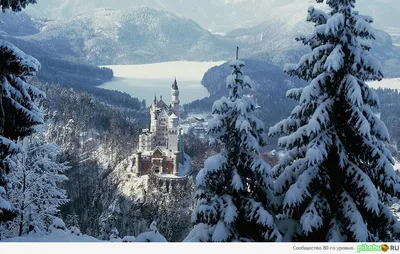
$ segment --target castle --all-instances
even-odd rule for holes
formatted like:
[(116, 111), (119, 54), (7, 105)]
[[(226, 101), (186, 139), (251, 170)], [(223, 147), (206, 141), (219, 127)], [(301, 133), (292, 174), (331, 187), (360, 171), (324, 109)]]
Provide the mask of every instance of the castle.
[(179, 98), (179, 90), (176, 78), (171, 87), (171, 94), (172, 98), (171, 103), (169, 106), (163, 101), (161, 96), (159, 100), (155, 97), (150, 109), (151, 120), (149, 129), (143, 129), (141, 134), (139, 136), (139, 146), (134, 158), (133, 167), (135, 172), (138, 176), (152, 173), (166, 175), (171, 175), (180, 176), (180, 170), (179, 165), (184, 163), (184, 154), (183, 147), (182, 130), (180, 127), (180, 122), (181, 108)]

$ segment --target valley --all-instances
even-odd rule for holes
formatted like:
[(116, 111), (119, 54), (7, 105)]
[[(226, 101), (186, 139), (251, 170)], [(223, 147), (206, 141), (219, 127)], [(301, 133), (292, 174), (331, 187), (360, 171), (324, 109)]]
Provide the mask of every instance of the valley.
[(145, 100), (147, 105), (150, 105), (154, 99), (155, 94), (158, 96), (163, 96), (163, 100), (168, 104), (170, 103), (170, 87), (176, 77), (181, 94), (181, 103), (184, 104), (209, 96), (207, 89), (201, 85), (201, 81), (204, 75), (209, 68), (223, 64), (225, 62), (198, 62), (181, 61), (177, 62), (165, 62), (152, 64), (136, 65), (112, 65), (100, 66), (112, 69), (114, 73), (114, 79), (98, 87), (110, 90), (117, 90), (128, 94), (141, 100)]

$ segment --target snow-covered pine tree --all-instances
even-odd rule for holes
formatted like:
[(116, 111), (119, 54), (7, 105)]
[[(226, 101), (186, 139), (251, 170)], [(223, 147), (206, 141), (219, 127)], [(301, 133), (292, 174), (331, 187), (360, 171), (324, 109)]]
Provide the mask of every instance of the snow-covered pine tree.
[[(390, 140), (385, 124), (371, 110), (380, 104), (374, 91), (365, 82), (382, 79), (382, 69), (380, 64), (369, 52), (370, 47), (367, 43), (374, 38), (374, 31), (371, 27), (372, 19), (359, 14), (355, 9), (355, 0), (330, 0), (325, 3), (330, 7), (329, 14), (311, 7), (308, 11), (308, 20), (315, 23), (314, 33), (307, 37), (299, 38), (303, 43), (311, 48), (311, 52), (303, 56), (297, 65), (288, 65), (285, 72), (311, 82), (306, 87), (288, 91), (287, 96), (300, 102), (294, 109), (289, 117), (270, 129), (270, 135), (280, 135), (279, 145), (287, 151), (274, 170), (278, 177), (275, 183), (276, 191), (283, 196), (282, 216), (296, 221), (298, 232), (291, 240), (312, 241), (392, 241), (399, 238), (400, 224), (385, 204), (394, 196), (398, 196), (400, 191), (399, 179), (393, 169), (393, 159), (385, 144)], [(317, 0), (320, 4), (324, 0)]]
[(35, 0), (0, 0), (0, 5), (3, 11), (3, 12), (9, 9), (10, 9), (13, 11), (20, 11), (24, 8), (29, 4), (34, 4), (38, 2)]
[(57, 157), (60, 151), (59, 147), (53, 143), (47, 143), (44, 139), (43, 134), (38, 132), (32, 136), (24, 138), (20, 145), (24, 148), (22, 152), (6, 159), (12, 170), (8, 176), (10, 180), (10, 187), (8, 193), (9, 200), (21, 213), (12, 221), (7, 222), (8, 237), (26, 234), (30, 232), (46, 232), (54, 219), (59, 213), (60, 206), (68, 201), (66, 191), (60, 188), (59, 184), (68, 179), (63, 173), (69, 168), (66, 164), (57, 162)]
[(159, 231), (158, 232), (157, 224), (154, 220), (149, 227), (150, 231), (146, 232), (140, 234), (136, 237), (135, 242), (167, 242), (166, 238), (162, 235), (161, 235)]
[[(44, 121), (35, 103), (36, 99), (45, 95), (33, 86), (27, 83), (31, 77), (35, 75), (40, 67), (39, 62), (31, 56), (27, 55), (13, 45), (0, 39), (0, 187), (6, 187), (6, 178), (5, 174), (9, 170), (3, 160), (9, 155), (20, 151), (20, 147), (15, 142), (16, 138), (27, 136), (32, 132), (32, 126)], [(13, 11), (19, 11), (28, 4), (36, 3), (36, 0), (1, 0), (0, 4), (3, 11), (10, 9)], [(13, 218), (18, 213), (7, 200), (3, 199), (0, 203), (0, 221), (5, 221)]]
[(197, 189), (195, 195), (197, 202), (192, 218), (195, 226), (184, 241), (220, 242), (237, 241), (281, 241), (281, 236), (274, 222), (275, 218), (273, 210), (276, 204), (272, 191), (272, 177), (270, 171), (270, 166), (260, 157), (260, 150), (266, 142), (265, 124), (255, 116), (256, 106), (255, 101), (249, 96), (244, 94), (246, 89), (250, 88), (253, 83), (248, 76), (243, 75), (242, 67), (246, 65), (242, 61), (234, 60), (229, 64), (233, 69), (232, 74), (227, 77), (226, 86), (229, 92), (229, 98), (223, 97), (214, 103), (212, 110), (213, 116), (208, 125), (208, 134), (212, 143), (222, 145), (224, 151), (207, 159), (203, 168), (196, 177), (196, 185)]
[(111, 231), (110, 238), (109, 236), (110, 242), (121, 242), (122, 240), (119, 236), (119, 232), (117, 228), (115, 226)]

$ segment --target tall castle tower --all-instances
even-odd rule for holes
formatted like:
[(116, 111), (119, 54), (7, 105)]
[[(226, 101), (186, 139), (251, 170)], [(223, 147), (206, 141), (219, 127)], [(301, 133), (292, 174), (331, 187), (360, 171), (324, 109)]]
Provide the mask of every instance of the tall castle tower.
[(173, 85), (172, 83), (171, 92), (172, 97), (171, 104), (171, 108), (178, 118), (180, 118), (180, 105), (179, 94), (179, 90), (176, 78), (175, 79)]

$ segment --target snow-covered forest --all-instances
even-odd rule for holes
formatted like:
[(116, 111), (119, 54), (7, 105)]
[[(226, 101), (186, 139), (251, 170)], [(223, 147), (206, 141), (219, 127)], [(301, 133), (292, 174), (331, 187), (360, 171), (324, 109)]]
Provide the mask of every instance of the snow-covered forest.
[[(396, 33), (400, 28), (386, 20), (382, 14), (388, 8), (355, 0), (285, 0), (278, 4), (274, 1), (250, 1), (260, 7), (256, 11), (236, 1), (216, 1), (210, 6), (192, 3), (182, 6), (156, 1), (126, 3), (121, 0), (113, 8), (103, 1), (89, 1), (79, 9), (75, 1), (16, 0), (1, 1), (0, 32), (0, 245), (4, 242), (335, 242), (399, 242), (400, 238), (400, 49)], [(106, 66), (119, 65), (135, 83), (163, 83), (167, 72), (172, 78), (162, 87), (148, 85), (145, 96), (133, 86), (128, 95), (114, 86), (122, 79)], [(195, 83), (191, 76), (202, 76), (201, 85), (210, 95), (203, 98), (186, 95)], [(211, 9), (217, 8), (231, 19), (222, 21)], [(205, 72), (205, 66), (219, 63)], [(200, 15), (196, 11), (202, 9), (208, 15)], [(150, 92), (155, 99), (146, 100)], [(177, 77), (171, 73), (187, 73)], [(371, 13), (371, 8), (383, 9)]]

